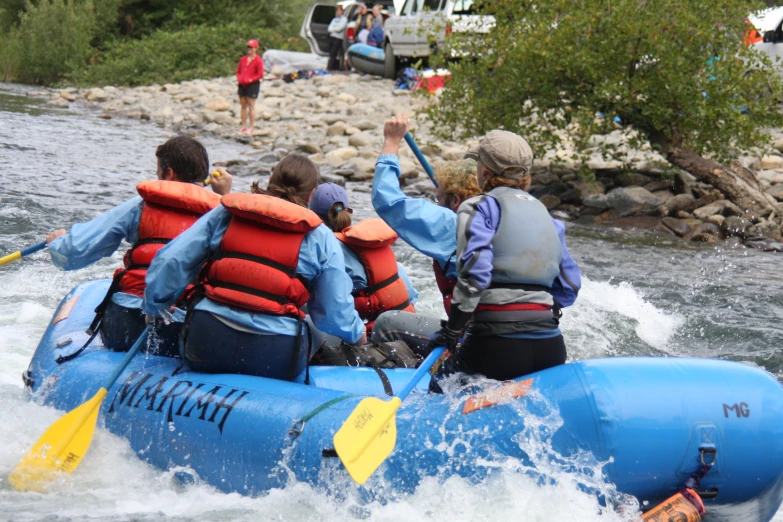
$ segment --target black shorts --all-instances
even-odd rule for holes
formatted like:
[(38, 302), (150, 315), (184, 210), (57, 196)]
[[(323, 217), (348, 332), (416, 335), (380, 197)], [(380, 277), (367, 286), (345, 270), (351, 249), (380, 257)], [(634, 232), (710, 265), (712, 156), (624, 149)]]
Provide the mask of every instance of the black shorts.
[(238, 93), (240, 97), (257, 98), (259, 94), (260, 88), (260, 81), (256, 81), (246, 86), (238, 85)]

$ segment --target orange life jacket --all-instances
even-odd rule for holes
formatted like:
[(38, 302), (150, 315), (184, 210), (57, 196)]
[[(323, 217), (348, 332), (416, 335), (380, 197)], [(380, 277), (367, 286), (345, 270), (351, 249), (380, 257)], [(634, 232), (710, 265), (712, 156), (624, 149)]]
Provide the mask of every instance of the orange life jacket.
[(272, 196), (252, 194), (230, 194), (223, 197), (221, 203), (233, 215), (218, 250), (209, 261), (202, 272), (199, 290), (207, 297), (217, 302), (255, 313), (304, 317), (301, 307), (307, 303), (310, 297), (309, 282), (296, 272), (301, 244), (306, 234), (318, 227), (322, 223), (315, 213), (305, 208)]
[(115, 273), (117, 291), (143, 297), (147, 270), (158, 251), (191, 226), (203, 215), (218, 206), (221, 196), (194, 184), (180, 182), (155, 180), (142, 182), (136, 188), (144, 201), (139, 222), (138, 239), (125, 255), (123, 261), (124, 267), (117, 269)]
[(355, 308), (361, 318), (368, 321), (366, 330), (370, 331), (375, 320), (382, 312), (390, 310), (416, 311), (409, 301), (407, 287), (399, 275), (396, 259), (390, 245), (397, 241), (398, 235), (379, 217), (362, 221), (335, 234), (338, 240), (349, 247), (358, 257), (367, 275), (367, 287), (353, 292)]

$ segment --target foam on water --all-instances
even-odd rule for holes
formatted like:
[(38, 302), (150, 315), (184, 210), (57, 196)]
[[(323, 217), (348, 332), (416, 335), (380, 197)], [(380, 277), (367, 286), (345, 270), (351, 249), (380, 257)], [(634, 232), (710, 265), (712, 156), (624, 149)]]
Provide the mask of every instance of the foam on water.
[(669, 342), (684, 323), (682, 318), (662, 310), (646, 300), (642, 293), (627, 282), (616, 283), (591, 280), (583, 276), (583, 288), (575, 305), (565, 310), (561, 325), (566, 341), (572, 359), (629, 355), (628, 346), (641, 342), (659, 352), (669, 353), (668, 346)]

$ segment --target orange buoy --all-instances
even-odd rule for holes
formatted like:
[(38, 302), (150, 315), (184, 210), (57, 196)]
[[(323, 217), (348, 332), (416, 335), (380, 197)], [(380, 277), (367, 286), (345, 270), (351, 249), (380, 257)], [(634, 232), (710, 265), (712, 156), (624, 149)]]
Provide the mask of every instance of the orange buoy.
[(697, 493), (691, 489), (687, 488), (680, 491), (643, 515), (642, 522), (699, 522), (704, 514), (705, 510), (703, 503)]

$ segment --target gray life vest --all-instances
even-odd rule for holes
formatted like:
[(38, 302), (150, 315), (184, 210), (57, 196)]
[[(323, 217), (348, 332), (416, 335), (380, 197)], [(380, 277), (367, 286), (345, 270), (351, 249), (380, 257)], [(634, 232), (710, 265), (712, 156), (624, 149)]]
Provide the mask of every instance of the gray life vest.
[(496, 199), (500, 207), (500, 222), (492, 243), (494, 255), (493, 260), (492, 285), (510, 284), (535, 285), (550, 288), (559, 274), (562, 257), (562, 250), (557, 231), (545, 206), (532, 196), (523, 190), (505, 187), (497, 187), (487, 194)]

